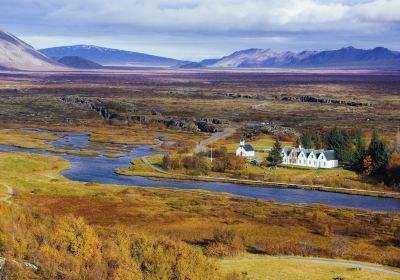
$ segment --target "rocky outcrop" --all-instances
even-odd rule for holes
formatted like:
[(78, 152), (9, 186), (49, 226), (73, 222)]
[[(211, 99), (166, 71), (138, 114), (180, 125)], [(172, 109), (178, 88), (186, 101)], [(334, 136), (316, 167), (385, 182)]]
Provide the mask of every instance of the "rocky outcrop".
[[(219, 131), (218, 126), (223, 124), (222, 120), (214, 118), (201, 118), (200, 120), (190, 119), (185, 119), (169, 118), (163, 119), (152, 116), (159, 116), (162, 114), (153, 110), (147, 114), (151, 116), (141, 115), (131, 115), (130, 112), (136, 112), (135, 108), (125, 106), (119, 103), (101, 99), (93, 99), (76, 96), (68, 96), (59, 98), (63, 101), (71, 105), (85, 108), (97, 112), (103, 120), (111, 120), (116, 119), (122, 121), (144, 123), (146, 124), (151, 123), (159, 123), (171, 128), (177, 128), (181, 129), (211, 133)], [(124, 113), (120, 113), (117, 109), (124, 111)]]
[(223, 93), (222, 95), (226, 97), (233, 98), (239, 98), (254, 99), (257, 97), (249, 95), (244, 94), (228, 93)]
[(278, 137), (284, 135), (294, 136), (299, 137), (300, 133), (295, 130), (295, 129), (287, 127), (279, 126), (280, 125), (270, 124), (272, 125), (267, 125), (250, 129), (248, 129), (243, 132), (243, 136), (246, 138), (251, 138), (261, 134), (265, 134), (272, 135), (276, 137)]
[(20, 263), (13, 259), (9, 260), (3, 257), (0, 257), (0, 280), (5, 279), (3, 280), (9, 279), (4, 275), (2, 275), (2, 271), (8, 262), (11, 262), (17, 265), (23, 266), (26, 268), (35, 272), (38, 272), (40, 268), (34, 264), (27, 262)]
[(334, 104), (338, 104), (350, 106), (369, 106), (369, 103), (363, 102), (351, 101), (339, 100), (335, 99), (319, 98), (312, 96), (307, 95), (303, 96), (275, 96), (276, 99), (282, 101), (297, 101), (302, 102), (319, 103)]
[(110, 101), (109, 100), (105, 101), (101, 99), (93, 99), (76, 96), (68, 96), (59, 98), (63, 101), (71, 104), (77, 106), (85, 107), (92, 110), (96, 112), (105, 120), (119, 119), (123, 120), (129, 118), (126, 116), (121, 114), (116, 111), (118, 109), (126, 111), (135, 111), (135, 108), (126, 108), (126, 105), (122, 105), (118, 103)]

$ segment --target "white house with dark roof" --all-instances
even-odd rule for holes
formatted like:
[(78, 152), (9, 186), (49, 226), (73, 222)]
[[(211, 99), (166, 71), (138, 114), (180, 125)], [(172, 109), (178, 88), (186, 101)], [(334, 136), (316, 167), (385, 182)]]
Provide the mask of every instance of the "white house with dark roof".
[(236, 151), (236, 156), (243, 156), (249, 158), (251, 158), (255, 156), (255, 152), (253, 148), (250, 144), (246, 144), (244, 139), (243, 138), (240, 142), (240, 146), (239, 147)]
[(338, 167), (338, 160), (336, 156), (335, 151), (331, 150), (325, 150), (303, 149), (300, 145), (298, 148), (290, 147), (285, 147), (282, 151), (282, 164), (301, 166), (315, 168), (334, 168)]

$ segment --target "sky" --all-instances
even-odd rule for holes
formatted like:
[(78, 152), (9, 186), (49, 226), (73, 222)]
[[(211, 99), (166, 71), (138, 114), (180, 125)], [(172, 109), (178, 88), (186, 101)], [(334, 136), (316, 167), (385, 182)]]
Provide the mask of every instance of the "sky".
[(224, 56), (238, 50), (252, 48), (272, 49), (278, 51), (324, 50), (351, 46), (362, 48), (370, 48), (381, 46), (400, 51), (400, 0), (0, 0), (0, 28), (16, 35), (36, 48), (42, 48), (66, 45), (87, 44), (116, 48), (193, 61)]

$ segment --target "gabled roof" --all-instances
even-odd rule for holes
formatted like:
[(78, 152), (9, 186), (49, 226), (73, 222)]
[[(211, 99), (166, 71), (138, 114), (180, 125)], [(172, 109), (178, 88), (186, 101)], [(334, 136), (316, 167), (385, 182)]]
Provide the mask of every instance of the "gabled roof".
[(324, 154), (327, 160), (337, 160), (336, 153), (335, 154), (334, 150), (327, 150), (329, 151), (324, 151)]
[(292, 152), (297, 155), (299, 155), (302, 151), (306, 155), (307, 159), (311, 153), (314, 153), (317, 159), (323, 153), (325, 156), (327, 160), (337, 160), (336, 154), (334, 150), (322, 150), (306, 149), (300, 148), (286, 147), (283, 149), (283, 153), (285, 153), (287, 157), (291, 152)]
[(255, 150), (253, 148), (252, 145), (249, 144), (245, 144), (243, 147), (246, 152), (253, 151)]

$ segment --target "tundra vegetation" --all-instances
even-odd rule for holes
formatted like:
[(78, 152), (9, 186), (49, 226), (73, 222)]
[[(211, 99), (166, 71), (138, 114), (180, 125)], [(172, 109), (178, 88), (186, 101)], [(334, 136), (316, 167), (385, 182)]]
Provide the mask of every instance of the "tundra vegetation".
[[(89, 132), (92, 142), (150, 145), (158, 144), (157, 137), (166, 141), (155, 149), (170, 153), (147, 158), (151, 162), (173, 174), (223, 176), (375, 190), (386, 190), (398, 183), (399, 167), (399, 145), (394, 136), (400, 125), (400, 83), (397, 76), (368, 74), (330, 75), (248, 73), (234, 72), (218, 73), (132, 71), (123, 75), (112, 73), (6, 73), (0, 75), (0, 144), (54, 150), (46, 142), (60, 136), (12, 129), (26, 127)], [(127, 188), (69, 181), (58, 173), (69, 166), (68, 162), (57, 157), (0, 152), (0, 256), (6, 259), (0, 278), (13, 279), (79, 279), (84, 278), (124, 279), (243, 279), (264, 274), (244, 262), (242, 267), (235, 265), (235, 259), (249, 253), (339, 258), (371, 262), (400, 267), (400, 226), (398, 213), (374, 213), (360, 210), (340, 209), (318, 205), (287, 205), (203, 191), (143, 188)], [(244, 135), (264, 160), (276, 141), (275, 151), (279, 150), (277, 138), (282, 147), (303, 141), (305, 146), (336, 149), (344, 162), (354, 166), (354, 170), (310, 170), (279, 168), (273, 170), (251, 164), (232, 154)], [(197, 143), (209, 137), (211, 132), (220, 131), (227, 127), (236, 127), (238, 132), (213, 143), (213, 160), (211, 164), (209, 151), (193, 154)], [(131, 167), (120, 172), (128, 175), (167, 176), (153, 170), (138, 158)], [(355, 124), (363, 130), (366, 136), (353, 132)], [(353, 277), (374, 278), (363, 271)], [(64, 151), (84, 155), (89, 151)], [(279, 263), (289, 270), (295, 272), (291, 265)], [(325, 104), (317, 100), (341, 100)], [(278, 96), (292, 96), (293, 100), (282, 99)], [(378, 129), (379, 135), (372, 136), (373, 129)], [(352, 106), (353, 102), (369, 105)], [(310, 268), (310, 274), (321, 268)], [(271, 261), (271, 272), (276, 262)]]
[[(240, 255), (247, 252), (275, 255), (290, 255), (339, 258), (373, 262), (399, 267), (399, 230), (400, 226), (398, 213), (373, 213), (365, 211), (318, 206), (283, 205), (272, 202), (242, 198), (231, 195), (201, 191), (142, 188), (128, 188), (70, 181), (59, 175), (59, 171), (69, 167), (68, 162), (60, 158), (49, 156), (2, 152), (0, 156), (0, 185), (13, 187), (13, 195), (8, 201), (11, 205), (0, 205), (2, 217), (0, 224), (0, 253), (7, 258), (6, 268), (1, 272), (10, 275), (34, 275), (38, 278), (52, 279), (57, 278), (78, 279), (77, 272), (90, 277), (106, 275), (110, 280), (134, 273), (146, 279), (161, 279), (189, 274), (188, 279), (204, 279), (202, 275), (219, 274), (218, 265), (204, 256), (216, 258)], [(36, 271), (26, 268), (24, 261), (41, 268)]]

